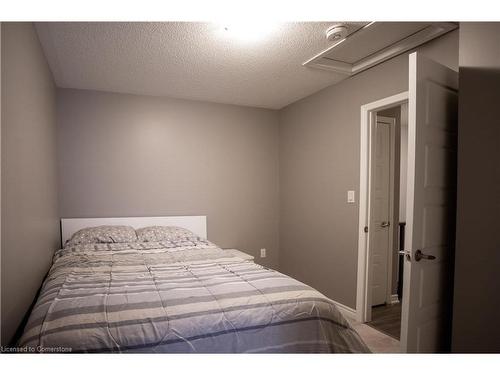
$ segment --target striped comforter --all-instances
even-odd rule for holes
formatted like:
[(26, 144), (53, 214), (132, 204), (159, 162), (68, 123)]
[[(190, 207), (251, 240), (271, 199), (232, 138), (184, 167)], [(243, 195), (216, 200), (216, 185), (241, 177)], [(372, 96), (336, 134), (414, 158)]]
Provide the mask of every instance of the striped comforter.
[(63, 351), (82, 352), (158, 352), (183, 353), (189, 352), (208, 353), (249, 352), (368, 352), (367, 348), (331, 301), (314, 289), (292, 278), (254, 263), (229, 256), (221, 249), (201, 238), (187, 238), (178, 241), (113, 244), (79, 245), (58, 250), (54, 256), (54, 261), (19, 343), (20, 347), (35, 348), (39, 351), (49, 348), (59, 348)]

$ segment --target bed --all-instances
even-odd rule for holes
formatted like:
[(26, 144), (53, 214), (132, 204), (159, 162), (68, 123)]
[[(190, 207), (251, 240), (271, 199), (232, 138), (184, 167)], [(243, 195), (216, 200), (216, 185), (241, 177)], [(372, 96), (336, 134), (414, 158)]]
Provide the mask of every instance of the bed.
[[(63, 248), (55, 252), (52, 265), (19, 341), (17, 345), (42, 351), (46, 348), (59, 348), (63, 351), (80, 352), (209, 353), (363, 353), (369, 350), (332, 301), (314, 289), (288, 276), (227, 252), (206, 239), (206, 218), (202, 216), (191, 217), (80, 219), (62, 219)], [(124, 225), (130, 225), (136, 229), (145, 225), (176, 226), (188, 229), (185, 235), (144, 241), (123, 239), (118, 242), (110, 241), (103, 243), (70, 243), (69, 238), (83, 228), (104, 225)]]

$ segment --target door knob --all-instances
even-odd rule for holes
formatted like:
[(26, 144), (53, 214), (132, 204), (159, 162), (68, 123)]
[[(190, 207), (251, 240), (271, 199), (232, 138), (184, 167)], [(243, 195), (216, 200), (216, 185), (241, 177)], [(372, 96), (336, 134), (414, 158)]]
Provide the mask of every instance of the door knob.
[(417, 250), (415, 253), (414, 257), (417, 262), (421, 260), (421, 259), (432, 260), (436, 259), (436, 257), (432, 255), (423, 254), (421, 250)]
[(381, 223), (381, 227), (383, 228), (388, 227), (390, 226), (390, 222), (388, 221), (384, 221)]

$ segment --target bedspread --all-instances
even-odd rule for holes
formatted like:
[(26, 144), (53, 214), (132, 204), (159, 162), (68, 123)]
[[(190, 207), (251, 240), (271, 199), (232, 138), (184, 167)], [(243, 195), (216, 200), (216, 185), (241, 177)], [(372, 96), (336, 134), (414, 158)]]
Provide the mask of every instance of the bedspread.
[(368, 352), (367, 348), (357, 334), (331, 301), (316, 290), (290, 277), (252, 262), (243, 260), (230, 255), (208, 241), (200, 238), (189, 238), (177, 241), (113, 244), (79, 245), (59, 250), (55, 253), (53, 263), (18, 345), (41, 348), (63, 347), (75, 352), (159, 352), (180, 353), (285, 352), (289, 353), (308, 352)]

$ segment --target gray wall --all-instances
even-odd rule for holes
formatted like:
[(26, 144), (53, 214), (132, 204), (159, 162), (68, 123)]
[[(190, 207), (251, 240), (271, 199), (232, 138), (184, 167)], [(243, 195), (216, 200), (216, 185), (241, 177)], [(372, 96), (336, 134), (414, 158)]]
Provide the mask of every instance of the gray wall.
[[(350, 204), (346, 202), (346, 190), (355, 190), (359, 199), (360, 109), (361, 105), (407, 90), (408, 84), (408, 54), (404, 54), (301, 100), (285, 108), (280, 114), (280, 269), (318, 289), (329, 297), (354, 309), (356, 301), (356, 290), (358, 231), (358, 203)], [(454, 69), (458, 68), (458, 32), (454, 31), (419, 48), (420, 52)]]
[(1, 303), (2, 307), (1, 334), (2, 345), (7, 344), (14, 334), (31, 304), (50, 264), (52, 255), (59, 242), (59, 224), (58, 220), (55, 106), (55, 88), (52, 76), (44, 57), (33, 25), (29, 23), (4, 23), (2, 25), (2, 71), (1, 156), (1, 232), (1, 261)]
[(258, 256), (260, 247), (268, 249), (268, 257), (257, 262), (274, 267), (278, 266), (278, 193), (278, 115), (276, 111), (192, 101), (66, 89), (58, 89), (59, 168), (60, 214), (65, 217), (184, 215), (204, 214), (208, 216), (208, 238), (223, 247), (235, 247)]
[(500, 221), (498, 216), (500, 212), (500, 122), (498, 112), (498, 106), (500, 102), (500, 23), (461, 23), (460, 38), (460, 76), (459, 99), (458, 155), (457, 222), (452, 348), (453, 352), (500, 352), (500, 326), (497, 321), (500, 315), (499, 280), (500, 258)]

